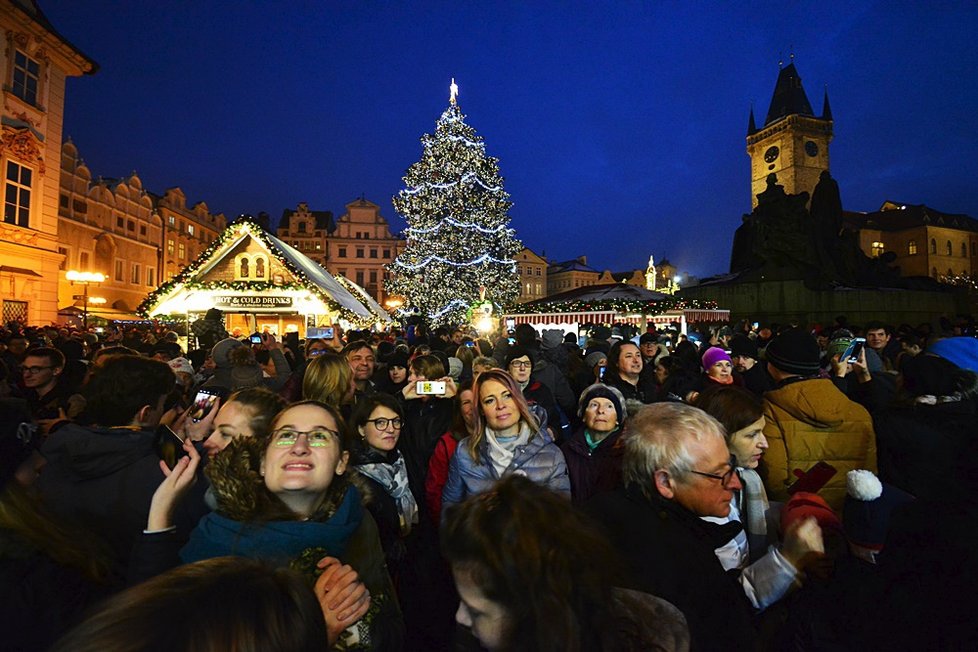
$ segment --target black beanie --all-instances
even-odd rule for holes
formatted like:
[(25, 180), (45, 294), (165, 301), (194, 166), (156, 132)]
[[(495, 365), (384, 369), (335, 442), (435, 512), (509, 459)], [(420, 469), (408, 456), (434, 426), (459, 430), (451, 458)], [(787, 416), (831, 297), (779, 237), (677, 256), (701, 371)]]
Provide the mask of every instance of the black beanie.
[(815, 338), (805, 331), (797, 329), (791, 329), (776, 336), (768, 345), (766, 349), (766, 360), (776, 368), (785, 373), (807, 376), (817, 374), (820, 369), (820, 348)]
[(729, 353), (731, 357), (741, 355), (749, 357), (755, 360), (759, 359), (758, 347), (755, 341), (744, 335), (736, 335), (729, 342)]
[(579, 400), (578, 409), (578, 416), (582, 418), (589, 402), (595, 398), (604, 398), (610, 400), (613, 404), (616, 412), (618, 424), (622, 425), (627, 414), (625, 407), (625, 400), (623, 395), (620, 390), (612, 386), (601, 383), (596, 383), (586, 388), (582, 393)]

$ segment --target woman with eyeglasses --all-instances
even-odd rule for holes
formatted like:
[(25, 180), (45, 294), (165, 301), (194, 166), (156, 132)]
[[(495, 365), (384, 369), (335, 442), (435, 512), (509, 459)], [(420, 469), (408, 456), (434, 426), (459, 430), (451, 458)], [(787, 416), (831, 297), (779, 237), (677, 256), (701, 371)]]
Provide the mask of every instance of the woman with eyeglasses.
[(394, 396), (379, 393), (366, 397), (357, 404), (349, 425), (352, 437), (351, 464), (363, 477), (372, 497), (367, 507), (377, 523), (381, 541), (392, 577), (396, 580), (399, 563), (404, 559), (407, 550), (405, 540), (419, 521), (418, 501), (411, 491), (405, 461), (397, 446), (404, 423), (403, 411)]
[(701, 517), (708, 521), (720, 524), (738, 521), (744, 526), (735, 537), (715, 551), (725, 570), (739, 569), (741, 586), (756, 610), (762, 610), (784, 597), (790, 589), (801, 581), (805, 568), (822, 548), (821, 529), (813, 521), (800, 521), (786, 531), (783, 543), (778, 545), (776, 534), (768, 528), (768, 514), (771, 508), (764, 485), (756, 470), (768, 446), (763, 430), (765, 423), (762, 401), (750, 391), (734, 385), (712, 387), (698, 396), (695, 405), (719, 421), (724, 428), (727, 446), (731, 455), (732, 469), (739, 476), (741, 489), (733, 491), (728, 517)]
[[(403, 622), (385, 565), (376, 523), (362, 505), (362, 494), (348, 472), (349, 438), (343, 418), (335, 407), (315, 401), (303, 401), (285, 408), (273, 419), (269, 438), (238, 438), (212, 459), (205, 470), (217, 499), (217, 510), (202, 519), (178, 555), (183, 563), (230, 555), (259, 559), (302, 572), (313, 585), (318, 576), (339, 563), (353, 567), (362, 583), (344, 572), (341, 584), (326, 584), (327, 603), (324, 609), (330, 646), (342, 638), (344, 648), (387, 650), (400, 648), (403, 637)], [(192, 445), (184, 444), (188, 455), (180, 460), (153, 496), (145, 537), (173, 536), (171, 511), (190, 486), (199, 458)]]

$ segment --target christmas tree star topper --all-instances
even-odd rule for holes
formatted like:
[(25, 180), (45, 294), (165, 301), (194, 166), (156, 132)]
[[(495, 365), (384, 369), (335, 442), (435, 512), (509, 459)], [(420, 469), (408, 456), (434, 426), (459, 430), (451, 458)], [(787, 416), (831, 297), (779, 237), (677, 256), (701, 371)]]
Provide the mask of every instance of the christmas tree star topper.
[(450, 104), (457, 104), (457, 97), (459, 89), (453, 77), (450, 87)]

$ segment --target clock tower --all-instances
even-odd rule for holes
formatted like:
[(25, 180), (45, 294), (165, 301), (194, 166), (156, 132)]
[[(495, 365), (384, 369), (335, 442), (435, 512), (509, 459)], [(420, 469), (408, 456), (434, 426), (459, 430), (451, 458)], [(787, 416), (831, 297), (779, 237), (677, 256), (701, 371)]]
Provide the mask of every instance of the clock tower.
[(757, 128), (752, 107), (750, 114), (747, 138), (747, 152), (751, 160), (751, 190), (752, 208), (757, 206), (757, 195), (766, 189), (768, 175), (776, 173), (778, 182), (788, 194), (812, 193), (822, 171), (830, 169), (828, 147), (833, 135), (833, 122), (827, 92), (825, 94), (821, 118), (815, 116), (793, 61), (780, 70), (771, 103), (763, 127)]

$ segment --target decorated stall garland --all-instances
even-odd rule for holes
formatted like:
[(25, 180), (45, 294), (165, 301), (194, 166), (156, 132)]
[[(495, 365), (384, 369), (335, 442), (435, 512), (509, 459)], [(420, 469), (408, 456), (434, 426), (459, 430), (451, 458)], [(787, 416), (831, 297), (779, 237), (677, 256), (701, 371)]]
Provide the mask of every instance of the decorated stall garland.
[(190, 280), (199, 272), (204, 264), (220, 249), (241, 236), (240, 227), (246, 226), (253, 237), (258, 238), (270, 251), (279, 249), (269, 241), (263, 228), (252, 219), (244, 217), (236, 220), (231, 224), (192, 262), (173, 278), (161, 285), (144, 299), (136, 309), (137, 314), (147, 317), (160, 298), (182, 287), (193, 290), (253, 291), (284, 290), (306, 290), (314, 293), (333, 309), (339, 311), (342, 318), (359, 325), (364, 319), (339, 304), (307, 277), (305, 273), (286, 258), (279, 256), (278, 260), (293, 276), (303, 282), (277, 284), (270, 281), (223, 281), (199, 282)]
[(648, 316), (652, 316), (674, 311), (689, 310), (712, 310), (718, 307), (715, 301), (703, 301), (673, 297), (667, 297), (660, 300), (653, 301), (620, 299), (545, 301), (534, 302), (529, 304), (521, 304), (513, 307), (512, 312), (524, 314), (535, 313), (605, 312), (610, 311), (626, 314), (642, 314)]

